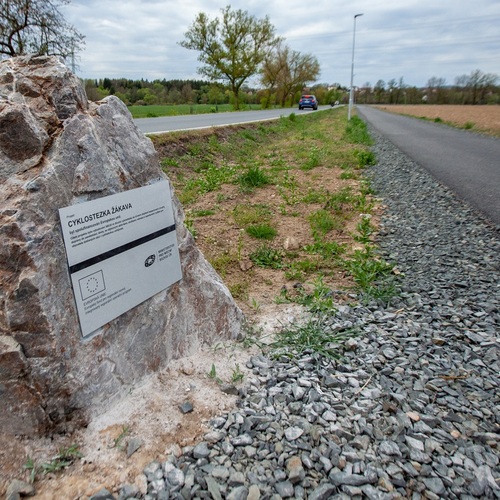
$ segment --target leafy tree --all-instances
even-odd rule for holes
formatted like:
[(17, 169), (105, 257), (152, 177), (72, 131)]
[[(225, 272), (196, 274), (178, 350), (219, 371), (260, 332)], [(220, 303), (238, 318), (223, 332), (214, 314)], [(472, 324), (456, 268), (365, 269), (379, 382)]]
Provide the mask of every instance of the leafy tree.
[(71, 0), (0, 0), (0, 53), (10, 57), (27, 54), (46, 55), (53, 55), (68, 58), (83, 48), (84, 42), (84, 36), (77, 31), (74, 27), (66, 22), (59, 9), (60, 5), (67, 5)]
[(295, 93), (299, 91), (308, 83), (316, 80), (320, 71), (320, 66), (318, 60), (313, 55), (300, 53), (292, 50), (286, 45), (282, 44), (281, 39), (265, 59), (262, 69), (261, 81), (269, 90), (269, 95), (275, 87), (281, 107), (284, 107), (287, 99), (293, 99)]
[(240, 9), (233, 10), (228, 6), (221, 10), (222, 17), (210, 20), (204, 12), (199, 13), (192, 25), (185, 34), (185, 40), (179, 43), (185, 48), (200, 51), (198, 59), (203, 65), (197, 70), (200, 74), (216, 81), (221, 80), (229, 82), (234, 99), (234, 108), (239, 110), (239, 92), (241, 87), (246, 80), (258, 73), (260, 66), (268, 52), (279, 40), (275, 35), (275, 29), (269, 20), (268, 16), (260, 20)]

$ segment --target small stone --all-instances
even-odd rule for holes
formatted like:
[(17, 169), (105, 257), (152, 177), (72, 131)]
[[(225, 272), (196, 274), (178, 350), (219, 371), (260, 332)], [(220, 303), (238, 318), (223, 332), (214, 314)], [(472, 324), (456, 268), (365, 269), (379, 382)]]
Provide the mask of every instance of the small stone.
[(187, 401), (178, 406), (178, 407), (181, 412), (181, 413), (186, 414), (192, 412), (194, 408), (193, 407), (192, 403), (188, 401)]
[(289, 481), (283, 481), (275, 484), (275, 487), (277, 492), (280, 496), (282, 498), (289, 498), (294, 496), (294, 489), (293, 484)]
[(220, 487), (216, 480), (209, 476), (208, 475), (205, 479), (206, 481), (208, 490), (212, 496), (213, 500), (222, 500), (221, 491), (220, 492)]
[(286, 468), (288, 476), (288, 480), (293, 484), (295, 484), (303, 480), (305, 476), (305, 471), (303, 467), (301, 459), (297, 456), (293, 456), (287, 461)]
[(127, 458), (128, 458), (136, 452), (143, 445), (143, 441), (141, 439), (137, 438), (132, 438), (128, 441), (127, 446)]
[(405, 414), (413, 421), (416, 422), (420, 421), (420, 416), (418, 413), (411, 411), (410, 411)]
[(303, 435), (304, 431), (304, 430), (298, 427), (288, 427), (285, 431), (285, 436), (288, 441), (293, 441), (297, 439)]
[(210, 455), (210, 451), (206, 442), (201, 442), (194, 447), (192, 453), (193, 453), (193, 457), (197, 459), (201, 458), (205, 458), (209, 456)]
[(6, 494), (6, 500), (16, 500), (22, 496), (33, 496), (35, 493), (35, 488), (30, 484), (24, 481), (19, 480), (15, 478), (9, 485)]

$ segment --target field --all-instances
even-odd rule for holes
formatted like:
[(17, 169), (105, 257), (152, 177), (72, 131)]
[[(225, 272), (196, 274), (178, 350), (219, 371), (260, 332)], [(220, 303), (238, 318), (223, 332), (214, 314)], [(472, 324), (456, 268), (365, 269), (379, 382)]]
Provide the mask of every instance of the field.
[(467, 129), (495, 136), (500, 137), (500, 106), (496, 105), (483, 105), (479, 106), (463, 105), (381, 105), (375, 107), (394, 113), (413, 116), (437, 122), (442, 122), (460, 128)]
[[(147, 118), (165, 116), (173, 116), (195, 114), (203, 114), (219, 112), (230, 112), (234, 110), (232, 104), (192, 104), (181, 104), (177, 105), (151, 105), (143, 106), (139, 105), (127, 106), (134, 119), (139, 118)], [(261, 109), (260, 104), (255, 104), (253, 105), (242, 105), (241, 110)]]

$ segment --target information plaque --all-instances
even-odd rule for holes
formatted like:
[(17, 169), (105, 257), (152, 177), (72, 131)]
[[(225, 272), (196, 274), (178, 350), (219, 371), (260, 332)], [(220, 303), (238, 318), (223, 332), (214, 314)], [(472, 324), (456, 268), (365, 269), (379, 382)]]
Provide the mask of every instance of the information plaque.
[(59, 209), (60, 218), (71, 280), (83, 337), (87, 338), (100, 327), (180, 280), (182, 276), (169, 185), (165, 180), (154, 184), (71, 206)]

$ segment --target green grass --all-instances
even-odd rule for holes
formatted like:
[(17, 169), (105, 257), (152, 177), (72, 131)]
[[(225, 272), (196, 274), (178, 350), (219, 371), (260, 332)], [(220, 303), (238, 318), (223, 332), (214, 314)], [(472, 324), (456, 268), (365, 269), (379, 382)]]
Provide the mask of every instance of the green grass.
[(270, 179), (266, 172), (257, 165), (250, 165), (245, 172), (238, 177), (238, 182), (244, 191), (250, 191), (254, 189), (271, 183)]
[(245, 231), (251, 236), (258, 239), (271, 240), (275, 238), (277, 234), (277, 230), (273, 227), (267, 224), (261, 224), (257, 225), (253, 225), (246, 228)]
[(281, 251), (277, 250), (265, 245), (262, 245), (250, 254), (250, 260), (256, 265), (264, 268), (281, 269), (283, 266), (283, 254)]
[[(173, 116), (195, 114), (204, 114), (213, 113), (216, 107), (212, 104), (194, 104), (192, 105), (186, 104), (180, 105), (167, 105), (127, 106), (133, 118), (147, 118), (165, 116)], [(229, 112), (234, 110), (232, 104), (219, 104), (217, 107), (217, 112)], [(256, 104), (244, 105), (241, 110), (256, 110), (261, 109), (261, 106)]]
[(234, 207), (232, 214), (234, 221), (241, 227), (249, 226), (267, 222), (271, 219), (272, 213), (269, 207), (265, 205), (259, 204), (248, 205), (244, 204), (239, 204)]
[(328, 358), (339, 359), (342, 355), (342, 346), (345, 341), (358, 333), (354, 330), (350, 329), (337, 330), (335, 333), (330, 330), (321, 322), (317, 316), (313, 316), (304, 324), (287, 326), (276, 334), (276, 340), (269, 345), (270, 354), (276, 357), (284, 356), (291, 358), (300, 357), (300, 355), (306, 352), (315, 352)]

